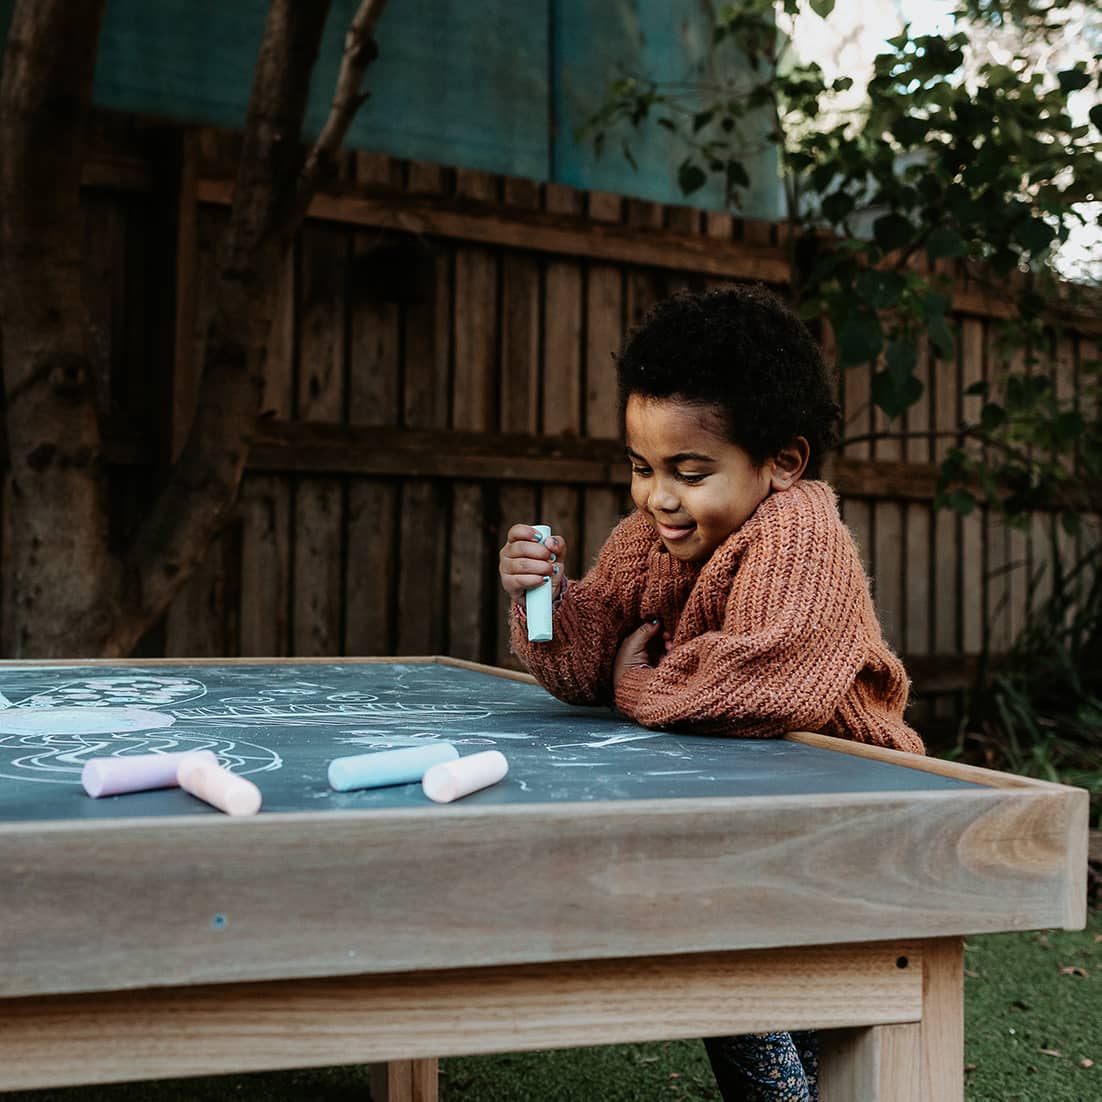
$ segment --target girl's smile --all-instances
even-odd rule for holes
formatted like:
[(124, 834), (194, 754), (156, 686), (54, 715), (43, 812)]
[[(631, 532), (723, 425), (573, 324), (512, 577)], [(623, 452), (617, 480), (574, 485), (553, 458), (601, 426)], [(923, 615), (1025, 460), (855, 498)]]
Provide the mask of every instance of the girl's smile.
[(758, 467), (745, 450), (725, 437), (722, 412), (710, 406), (691, 403), (675, 398), (655, 399), (632, 394), (626, 404), (627, 451), (632, 464), (631, 494), (635, 506), (650, 520), (667, 551), (681, 561), (704, 561), (747, 520), (771, 490), (787, 489), (798, 478), (806, 462), (806, 442), (801, 441)]

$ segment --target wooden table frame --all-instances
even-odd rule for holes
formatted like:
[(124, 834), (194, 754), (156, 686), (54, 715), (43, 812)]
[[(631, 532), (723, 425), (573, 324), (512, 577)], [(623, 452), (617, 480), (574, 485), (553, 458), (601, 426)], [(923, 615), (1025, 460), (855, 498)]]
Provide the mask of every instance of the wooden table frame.
[[(725, 797), (502, 806), (455, 805), (410, 811), (276, 813), (240, 820), (219, 816), (0, 824), (0, 924), (7, 944), (0, 958), (0, 1090), (361, 1062), (382, 1064), (377, 1093), (393, 1102), (429, 1102), (436, 1097), (436, 1057), (782, 1029), (822, 1028), (822, 1102), (952, 1102), (963, 1098), (963, 935), (1002, 930), (1084, 926), (1088, 796), (1081, 790), (807, 734), (792, 740), (972, 781), (983, 788), (784, 797)], [(527, 680), (527, 676), (430, 656), (375, 661), (444, 663)], [(203, 661), (63, 662), (63, 665), (203, 665)]]

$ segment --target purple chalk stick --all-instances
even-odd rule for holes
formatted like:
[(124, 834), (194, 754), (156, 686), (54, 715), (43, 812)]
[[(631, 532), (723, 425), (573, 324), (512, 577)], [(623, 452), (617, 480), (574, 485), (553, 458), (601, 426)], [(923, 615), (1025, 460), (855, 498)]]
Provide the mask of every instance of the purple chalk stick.
[(81, 778), (83, 786), (88, 795), (96, 798), (111, 795), (178, 786), (177, 771), (180, 762), (186, 757), (201, 757), (209, 760), (210, 764), (217, 765), (217, 756), (208, 750), (172, 753), (93, 758), (84, 765)]

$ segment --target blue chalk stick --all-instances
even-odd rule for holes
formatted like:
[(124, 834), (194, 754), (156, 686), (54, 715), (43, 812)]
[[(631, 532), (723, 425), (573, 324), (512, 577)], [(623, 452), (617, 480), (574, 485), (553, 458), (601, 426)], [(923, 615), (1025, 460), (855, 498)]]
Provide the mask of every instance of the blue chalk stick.
[(419, 746), (339, 758), (330, 762), (328, 769), (329, 784), (333, 789), (341, 791), (420, 782), (426, 772), (432, 765), (457, 759), (460, 755), (452, 744), (441, 742), (428, 742)]
[[(525, 593), (525, 609), (527, 622), (528, 640), (534, 642), (546, 642), (552, 640), (552, 584), (549, 578), (545, 583)], [(544, 525), (533, 525), (540, 537), (540, 542), (544, 542), (551, 534), (551, 527)]]

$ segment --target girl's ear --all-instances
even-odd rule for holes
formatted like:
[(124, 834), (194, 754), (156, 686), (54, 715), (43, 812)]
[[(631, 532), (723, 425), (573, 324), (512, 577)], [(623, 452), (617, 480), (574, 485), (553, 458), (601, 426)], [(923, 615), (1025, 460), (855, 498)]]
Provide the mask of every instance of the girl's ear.
[(810, 446), (805, 437), (796, 436), (772, 458), (771, 488), (776, 491), (789, 489), (802, 475), (807, 466), (810, 456)]

